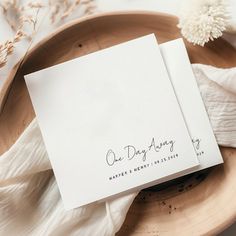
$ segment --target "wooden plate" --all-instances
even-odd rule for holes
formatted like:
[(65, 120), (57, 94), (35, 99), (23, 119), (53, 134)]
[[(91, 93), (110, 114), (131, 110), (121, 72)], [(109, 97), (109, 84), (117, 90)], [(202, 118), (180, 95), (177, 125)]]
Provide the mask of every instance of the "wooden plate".
[[(177, 27), (177, 17), (158, 13), (146, 12), (120, 12), (118, 13), (105, 13), (77, 20), (61, 28), (38, 44), (30, 51), (26, 57), (13, 68), (0, 94), (0, 154), (9, 149), (25, 128), (35, 116), (23, 78), (24, 73), (28, 73), (83, 55), (150, 33), (155, 33), (160, 43), (180, 37), (179, 31)], [(218, 233), (231, 224), (236, 220), (236, 150), (229, 148), (221, 148), (225, 164), (203, 172), (195, 174), (158, 186), (142, 191), (135, 200), (118, 235), (210, 235)], [(185, 43), (192, 63), (203, 63), (225, 68), (236, 66), (236, 51), (222, 39), (207, 44), (204, 48)]]

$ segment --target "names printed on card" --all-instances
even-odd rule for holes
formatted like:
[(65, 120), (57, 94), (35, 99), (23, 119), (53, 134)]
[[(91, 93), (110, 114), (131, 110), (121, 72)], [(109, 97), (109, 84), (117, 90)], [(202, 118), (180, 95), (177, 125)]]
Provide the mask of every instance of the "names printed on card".
[(141, 171), (145, 170), (149, 168), (156, 167), (156, 166), (164, 164), (174, 159), (179, 158), (179, 154), (177, 153), (173, 153), (173, 154), (150, 162), (146, 162), (145, 164), (142, 164), (131, 169), (125, 170), (121, 172), (113, 174), (114, 175), (109, 176), (109, 180), (112, 181), (128, 175), (135, 174)]
[[(145, 170), (145, 169), (161, 165), (179, 157), (179, 154), (175, 150), (175, 140), (171, 139), (170, 140), (158, 141), (153, 137), (152, 137), (146, 147), (141, 148), (130, 144), (123, 147), (121, 150), (122, 155), (118, 155), (113, 149), (109, 149), (106, 154), (106, 164), (111, 167), (119, 164), (125, 161), (140, 160), (140, 165), (135, 165), (132, 169), (128, 169), (118, 173), (114, 173), (113, 175), (109, 176), (109, 180), (114, 180), (127, 175), (136, 174), (141, 171)], [(161, 155), (154, 155), (158, 153)]]

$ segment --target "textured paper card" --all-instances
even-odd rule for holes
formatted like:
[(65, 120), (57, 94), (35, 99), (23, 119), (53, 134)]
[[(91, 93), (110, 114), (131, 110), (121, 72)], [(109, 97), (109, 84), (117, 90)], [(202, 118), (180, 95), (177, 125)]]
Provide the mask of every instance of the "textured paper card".
[(125, 191), (132, 191), (168, 180), (198, 165), (199, 163), (173, 89), (154, 35), (149, 35), (102, 50), (25, 76), (26, 82), (44, 140), (62, 197), (66, 209), (74, 208), (118, 194)]
[(199, 159), (200, 163), (196, 170), (200, 170), (219, 164), (223, 162), (223, 160), (214, 135), (211, 125), (200, 94), (196, 80), (193, 73), (186, 49), (184, 43), (182, 39), (178, 39), (159, 45), (164, 60), (178, 100), (181, 108), (193, 142), (197, 155)]

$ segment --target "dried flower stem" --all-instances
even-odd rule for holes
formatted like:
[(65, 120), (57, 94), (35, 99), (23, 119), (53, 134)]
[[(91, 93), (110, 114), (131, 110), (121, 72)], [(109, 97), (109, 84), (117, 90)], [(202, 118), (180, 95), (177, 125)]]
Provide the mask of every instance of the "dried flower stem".
[[(4, 0), (0, 5), (1, 8), (6, 20), (11, 28), (15, 32), (14, 39), (8, 40), (0, 45), (0, 68), (6, 65), (8, 57), (13, 53), (14, 49), (14, 45), (24, 39), (32, 40), (32, 39), (36, 32), (36, 28), (38, 23), (38, 16), (40, 9), (47, 6), (50, 10), (51, 14), (50, 18), (52, 23), (58, 22), (63, 20), (74, 12), (80, 4), (85, 6), (85, 14), (89, 14), (93, 13), (95, 9), (95, 5), (92, 0), (48, 0), (48, 4), (46, 6), (40, 2), (30, 2), (26, 5), (20, 6), (20, 0)], [(24, 29), (27, 25), (31, 25), (31, 30), (28, 34)]]
[[(14, 45), (19, 42), (25, 38), (31, 39), (31, 37), (34, 33), (36, 28), (37, 21), (39, 10), (42, 6), (42, 4), (36, 3), (30, 3), (26, 6), (20, 6), (18, 0), (8, 0), (6, 1), (5, 1), (0, 5), (3, 11), (6, 20), (12, 29), (15, 33), (14, 37), (10, 40), (8, 40), (2, 44), (0, 42), (0, 68), (6, 65), (8, 57), (13, 53), (14, 49)], [(32, 28), (32, 31), (28, 35), (24, 30), (25, 24), (29, 24)], [(33, 15), (31, 15), (27, 14), (27, 13), (29, 9), (37, 12)]]
[(96, 8), (96, 3), (95, 5), (94, 0), (84, 0), (80, 3), (85, 6), (85, 14), (90, 15), (88, 14), (93, 14), (95, 12)]

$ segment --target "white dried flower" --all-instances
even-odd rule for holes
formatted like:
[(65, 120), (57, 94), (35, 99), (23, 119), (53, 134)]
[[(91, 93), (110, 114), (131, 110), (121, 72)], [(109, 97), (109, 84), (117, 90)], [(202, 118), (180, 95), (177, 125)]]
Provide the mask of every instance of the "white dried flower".
[(190, 1), (186, 2), (185, 8), (181, 14), (178, 26), (181, 30), (182, 35), (190, 42), (194, 44), (197, 44), (202, 46), (209, 41), (221, 37), (227, 26), (229, 18), (227, 0), (194, 0)]

